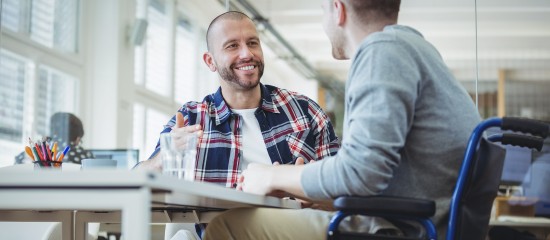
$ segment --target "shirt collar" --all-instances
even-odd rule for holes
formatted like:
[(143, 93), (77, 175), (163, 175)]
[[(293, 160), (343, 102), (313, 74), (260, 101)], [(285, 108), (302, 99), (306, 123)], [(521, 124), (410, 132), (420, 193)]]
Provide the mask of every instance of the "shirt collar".
[[(232, 112), (227, 104), (223, 98), (221, 87), (219, 87), (217, 91), (214, 95), (214, 101), (216, 113), (216, 126), (226, 121), (232, 114)], [(261, 104), (260, 109), (268, 112), (275, 113), (280, 113), (275, 103), (276, 102), (270, 91), (267, 87), (260, 83), (261, 99)]]

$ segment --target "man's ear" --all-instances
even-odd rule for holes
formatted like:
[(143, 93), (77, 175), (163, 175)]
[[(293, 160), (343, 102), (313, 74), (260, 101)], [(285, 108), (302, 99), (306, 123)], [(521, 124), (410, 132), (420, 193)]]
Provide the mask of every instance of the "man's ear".
[(212, 72), (216, 72), (217, 70), (216, 66), (215, 66), (213, 57), (212, 57), (211, 53), (207, 52), (206, 51), (203, 55), (203, 60), (205, 63), (209, 68)]
[(339, 0), (334, 0), (333, 3), (334, 11), (336, 11), (334, 16), (335, 16), (336, 19), (335, 20), (338, 26), (342, 26), (345, 24), (347, 16), (346, 15), (346, 6)]

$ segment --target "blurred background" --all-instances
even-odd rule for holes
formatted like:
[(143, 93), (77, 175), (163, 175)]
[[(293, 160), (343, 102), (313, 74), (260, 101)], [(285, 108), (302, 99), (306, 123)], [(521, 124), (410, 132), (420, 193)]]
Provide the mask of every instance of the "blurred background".
[[(322, 15), (321, 0), (234, 0), (230, 1), (200, 0), (1, 0), (0, 73), (0, 167), (13, 164), (15, 156), (23, 151), (29, 137), (36, 139), (49, 134), (51, 116), (59, 111), (73, 113), (82, 120), (84, 131), (80, 145), (87, 149), (139, 149), (139, 160), (144, 160), (152, 153), (163, 126), (183, 103), (190, 100), (200, 101), (206, 95), (215, 91), (219, 85), (216, 74), (209, 71), (201, 59), (206, 49), (205, 30), (213, 18), (227, 9), (243, 11), (255, 20), (261, 33), (266, 69), (262, 82), (302, 93), (316, 100), (327, 112), (331, 112), (340, 137), (342, 124), (344, 83), (350, 62), (332, 60), (329, 42), (322, 29), (321, 21)], [(399, 20), (401, 24), (415, 27), (438, 49), (451, 70), (477, 103), (480, 114), (484, 117), (497, 116), (518, 116), (550, 121), (550, 0), (479, 0), (450, 1), (446, 0), (403, 1)]]

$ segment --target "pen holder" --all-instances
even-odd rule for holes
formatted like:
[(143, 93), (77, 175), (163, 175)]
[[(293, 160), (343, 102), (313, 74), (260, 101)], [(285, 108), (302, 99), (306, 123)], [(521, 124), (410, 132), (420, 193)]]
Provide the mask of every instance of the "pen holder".
[(62, 162), (54, 161), (35, 161), (34, 164), (34, 169), (61, 169), (62, 165)]

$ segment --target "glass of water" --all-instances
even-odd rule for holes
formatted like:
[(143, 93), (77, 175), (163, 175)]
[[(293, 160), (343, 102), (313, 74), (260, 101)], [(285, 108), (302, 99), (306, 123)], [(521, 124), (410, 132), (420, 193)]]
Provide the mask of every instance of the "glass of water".
[(197, 142), (197, 136), (195, 133), (191, 133), (181, 136), (169, 132), (160, 134), (160, 143), (163, 174), (172, 176), (189, 181), (194, 181), (195, 177), (195, 166)]

